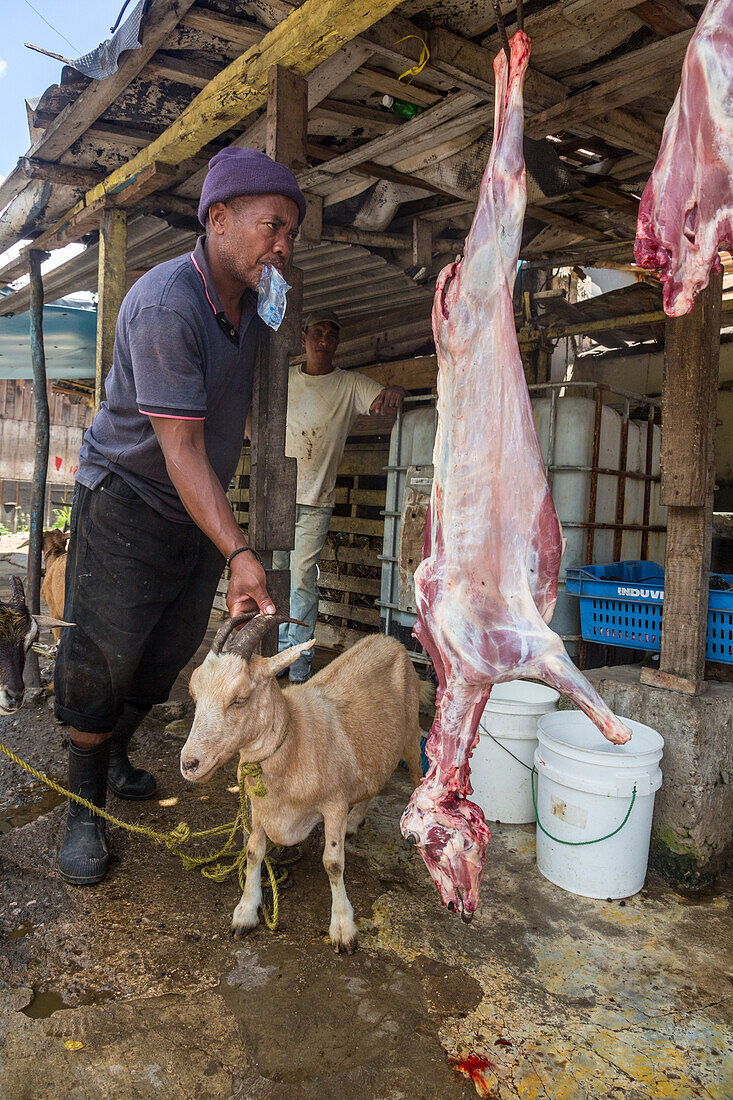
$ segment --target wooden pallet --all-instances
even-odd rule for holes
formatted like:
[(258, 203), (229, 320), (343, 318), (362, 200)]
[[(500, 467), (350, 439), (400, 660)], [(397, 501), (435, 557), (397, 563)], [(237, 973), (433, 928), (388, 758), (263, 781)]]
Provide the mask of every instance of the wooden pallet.
[[(388, 441), (368, 442), (353, 440), (348, 443), (341, 463), (337, 480), (335, 507), (326, 544), (319, 562), (319, 618), (316, 630), (317, 644), (329, 647), (346, 647), (379, 628), (379, 609), (376, 605), (381, 586), (381, 563), (379, 559), (383, 545), (384, 517), (380, 514), (385, 505), (386, 475), (383, 468), (388, 462)], [(249, 447), (245, 446), (228, 495), (240, 526), (247, 532), (249, 499)], [(229, 576), (224, 573), (213, 607), (225, 617), (226, 613), (225, 595)]]

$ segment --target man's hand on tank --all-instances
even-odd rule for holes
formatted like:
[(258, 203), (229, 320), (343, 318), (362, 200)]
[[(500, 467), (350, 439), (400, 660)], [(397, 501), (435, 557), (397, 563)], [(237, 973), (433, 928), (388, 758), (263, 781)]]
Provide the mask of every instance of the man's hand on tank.
[(406, 394), (405, 389), (400, 386), (386, 386), (375, 399), (370, 408), (370, 414), (377, 414), (383, 413), (390, 409), (395, 409), (400, 406)]

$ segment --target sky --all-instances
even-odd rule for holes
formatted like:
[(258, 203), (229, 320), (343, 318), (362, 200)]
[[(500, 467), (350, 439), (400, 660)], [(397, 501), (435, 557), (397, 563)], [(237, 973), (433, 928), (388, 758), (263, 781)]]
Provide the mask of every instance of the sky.
[[(72, 59), (80, 56), (94, 48), (110, 34), (110, 28), (116, 19), (125, 0), (0, 0), (0, 100), (2, 104), (2, 123), (0, 127), (0, 177), (7, 176), (17, 161), (27, 150), (30, 143), (24, 99), (40, 96), (48, 86), (59, 82), (63, 63), (27, 49), (23, 43), (28, 42)], [(134, 6), (135, 0), (131, 0), (126, 11), (126, 17)], [(44, 19), (56, 29), (49, 27)]]

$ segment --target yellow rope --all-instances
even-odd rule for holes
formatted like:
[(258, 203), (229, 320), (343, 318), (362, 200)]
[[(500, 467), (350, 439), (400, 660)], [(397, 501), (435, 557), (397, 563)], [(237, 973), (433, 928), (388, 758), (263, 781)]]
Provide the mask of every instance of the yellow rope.
[[(261, 763), (255, 762), (240, 765), (238, 782), (240, 798), (239, 810), (234, 821), (201, 831), (192, 831), (185, 821), (166, 833), (159, 832), (147, 826), (130, 823), (118, 818), (45, 776), (0, 742), (0, 750), (11, 760), (34, 778), (59, 794), (83, 806), (94, 814), (132, 834), (143, 836), (165, 847), (180, 858), (185, 870), (199, 869), (204, 877), (220, 883), (236, 870), (241, 891), (245, 888), (247, 871), (246, 848), (251, 829), (251, 824), (247, 807), (247, 795), (262, 797), (268, 793), (262, 776)], [(272, 896), (272, 912), (262, 903), (263, 917), (268, 928), (273, 931), (277, 928), (279, 919), (279, 887), (287, 877), (286, 865), (300, 859), (301, 851), (297, 849), (292, 857), (271, 857), (272, 846), (268, 840), (268, 849), (264, 861)], [(191, 841), (227, 835), (227, 839), (220, 851), (202, 856), (195, 856), (183, 851), (182, 847)], [(241, 827), (244, 845), (237, 852), (237, 834)], [(253, 778), (257, 781), (248, 792), (245, 786), (246, 778)], [(228, 857), (232, 857), (229, 862), (222, 862)]]
[(394, 43), (396, 45), (408, 39), (414, 38), (422, 43), (422, 49), (419, 61), (413, 66), (409, 68), (398, 77), (399, 82), (404, 80), (407, 84), (411, 83), (415, 76), (419, 74), (425, 67), (430, 57), (430, 52), (425, 39), (417, 35), (410, 34), (405, 36)]

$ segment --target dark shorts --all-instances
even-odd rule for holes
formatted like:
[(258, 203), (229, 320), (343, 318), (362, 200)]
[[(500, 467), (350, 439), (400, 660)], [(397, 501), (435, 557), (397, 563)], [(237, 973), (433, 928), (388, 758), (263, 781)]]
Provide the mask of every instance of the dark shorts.
[(64, 617), (77, 625), (63, 630), (54, 673), (57, 716), (78, 730), (92, 733), (112, 731), (126, 704), (140, 711), (166, 700), (179, 673), (195, 653), (205, 635), (215, 592), (225, 561), (220, 553), (196, 525), (169, 521), (144, 502), (122, 478), (110, 473), (94, 491), (76, 483), (67, 560)]

